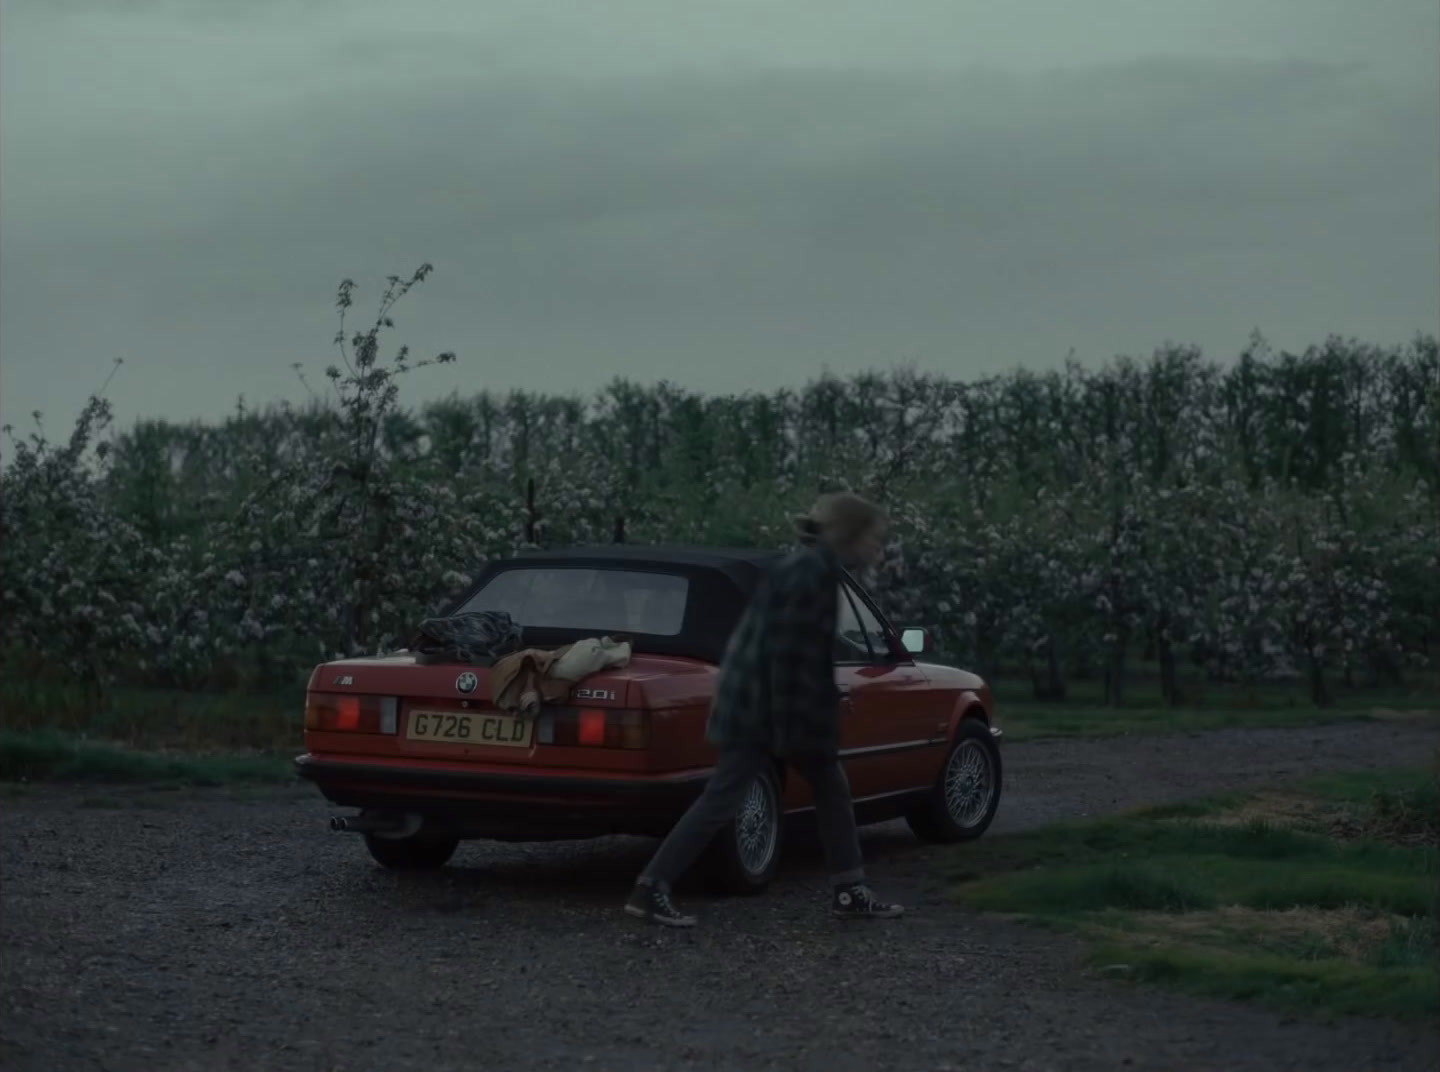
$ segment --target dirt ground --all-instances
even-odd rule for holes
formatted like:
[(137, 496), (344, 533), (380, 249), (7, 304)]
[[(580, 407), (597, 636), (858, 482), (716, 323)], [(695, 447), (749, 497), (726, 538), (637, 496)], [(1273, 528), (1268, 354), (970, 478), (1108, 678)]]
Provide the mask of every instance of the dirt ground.
[[(868, 829), (864, 840), (874, 886), (914, 907), (900, 921), (842, 924), (828, 918), (818, 851), (796, 840), (778, 883), (762, 898), (688, 900), (702, 918), (694, 932), (660, 932), (623, 915), (618, 907), (653, 843), (634, 839), (514, 846), (470, 842), (442, 874), (404, 877), (375, 868), (357, 837), (327, 831), (328, 805), (306, 786), (260, 792), (141, 792), (91, 788), (34, 788), (0, 800), (0, 1066), (10, 1072), (82, 1069), (740, 1069), (1203, 1069), (1228, 1070), (1440, 1068), (1438, 1027), (1350, 1019), (1328, 1024), (1113, 982), (1086, 972), (1070, 939), (974, 916), (945, 902), (936, 862), (966, 849), (922, 847), (898, 822)], [(1023, 743), (1005, 747), (1007, 785), (994, 833), (1324, 771), (1423, 762), (1440, 742), (1433, 731), (1402, 724), (1345, 724), (1305, 730), (1230, 730), (1191, 736)]]

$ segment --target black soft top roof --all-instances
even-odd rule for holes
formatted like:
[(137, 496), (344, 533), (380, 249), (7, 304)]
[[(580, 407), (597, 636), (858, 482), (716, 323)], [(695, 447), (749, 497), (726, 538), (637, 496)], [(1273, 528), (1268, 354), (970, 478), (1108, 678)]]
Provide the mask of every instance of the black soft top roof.
[[(680, 634), (673, 636), (631, 634), (634, 651), (647, 653), (686, 656), (718, 664), (746, 603), (769, 567), (786, 553), (774, 550), (669, 546), (597, 545), (529, 552), (488, 563), (471, 591), (450, 610), (453, 614), (500, 572), (543, 566), (595, 569), (611, 568), (671, 573), (685, 576), (691, 584)], [(556, 647), (590, 636), (585, 631), (529, 628), (521, 621), (527, 646)]]
[(673, 566), (718, 570), (747, 586), (785, 553), (777, 550), (701, 547), (673, 545), (640, 546), (634, 545), (602, 545), (527, 552), (523, 553), (512, 562), (545, 561), (590, 566), (606, 563), (634, 568), (638, 566), (660, 567)]

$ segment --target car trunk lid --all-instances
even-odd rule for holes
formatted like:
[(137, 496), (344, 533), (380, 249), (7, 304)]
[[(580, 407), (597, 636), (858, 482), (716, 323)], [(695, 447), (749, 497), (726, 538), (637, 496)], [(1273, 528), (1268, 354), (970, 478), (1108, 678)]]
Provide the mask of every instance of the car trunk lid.
[(612, 756), (621, 748), (639, 749), (635, 712), (647, 712), (673, 690), (673, 682), (704, 671), (704, 664), (672, 657), (637, 655), (624, 667), (597, 673), (574, 685), (567, 696), (542, 709), (551, 719), (523, 718), (496, 708), (491, 695), (491, 668), (458, 663), (435, 663), (407, 651), (388, 655), (335, 661), (315, 668), (309, 686), (311, 700), (337, 696), (379, 697), (387, 704), (392, 697), (398, 714), (393, 733), (325, 733), (313, 743), (326, 751), (529, 765), (582, 758), (588, 764), (596, 754), (593, 747), (571, 756), (566, 746), (598, 745)]

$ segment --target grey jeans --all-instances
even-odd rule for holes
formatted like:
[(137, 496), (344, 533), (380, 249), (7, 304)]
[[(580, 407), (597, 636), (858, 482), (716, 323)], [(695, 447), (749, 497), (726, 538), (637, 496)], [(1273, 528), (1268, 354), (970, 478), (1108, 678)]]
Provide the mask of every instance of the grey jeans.
[[(745, 794), (753, 779), (775, 761), (766, 749), (724, 749), (705, 789), (668, 835), (640, 876), (641, 881), (670, 884), (677, 879), (702, 853), (718, 831), (737, 814)], [(832, 882), (837, 885), (862, 882), (864, 874), (849, 783), (837, 757), (798, 755), (787, 758), (788, 766), (802, 775), (812, 788), (821, 840)]]

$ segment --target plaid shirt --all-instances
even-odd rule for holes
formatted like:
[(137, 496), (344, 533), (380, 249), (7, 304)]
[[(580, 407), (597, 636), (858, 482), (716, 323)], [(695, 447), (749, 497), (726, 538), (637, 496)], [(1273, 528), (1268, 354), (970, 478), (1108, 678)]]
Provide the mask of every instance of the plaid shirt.
[(836, 753), (839, 739), (839, 695), (834, 678), (834, 651), (840, 566), (833, 553), (823, 545), (801, 547), (775, 564), (757, 589), (727, 647), (707, 727), (707, 738), (715, 746), (765, 746), (777, 755), (805, 752)]

